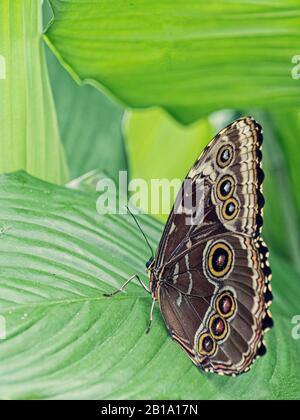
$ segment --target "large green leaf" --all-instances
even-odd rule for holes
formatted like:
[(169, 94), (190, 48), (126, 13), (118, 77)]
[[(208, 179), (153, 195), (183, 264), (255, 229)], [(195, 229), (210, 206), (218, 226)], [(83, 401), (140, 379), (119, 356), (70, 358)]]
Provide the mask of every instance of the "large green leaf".
[[(292, 339), (292, 318), (299, 313), (299, 280), (292, 267), (273, 255), (275, 302), (273, 308), (276, 327), (267, 337), (269, 354), (258, 361), (251, 372), (238, 378), (224, 378), (199, 372), (179, 348), (168, 336), (158, 311), (155, 311), (154, 324), (150, 335), (145, 334), (151, 301), (150, 297), (136, 284), (131, 284), (126, 293), (112, 299), (102, 298), (101, 293), (115, 288), (131, 274), (137, 272), (142, 276), (148, 251), (130, 218), (117, 216), (98, 216), (95, 210), (96, 195), (51, 185), (20, 173), (0, 177), (1, 202), (0, 211), (0, 260), (1, 270), (0, 293), (0, 315), (6, 319), (7, 339), (0, 342), (0, 398), (85, 398), (141, 398), (150, 399), (165, 398), (218, 399), (249, 398), (254, 399), (299, 398), (300, 380), (300, 344)], [(141, 222), (152, 244), (157, 243), (162, 226), (147, 216), (141, 216)]]
[(127, 170), (127, 160), (121, 131), (122, 121), (124, 111), (122, 107), (111, 100), (103, 93), (90, 86), (81, 86), (76, 83), (48, 49), (48, 59), (49, 71), (57, 112), (59, 126), (71, 177), (74, 178), (96, 169), (107, 172), (112, 177), (117, 179), (119, 170)]
[(257, 106), (270, 107), (274, 105), (290, 106), (300, 104), (300, 87), (298, 82), (292, 78), (292, 57), (299, 53), (300, 35), (300, 13), (298, 0), (266, 0), (262, 1), (244, 0), (176, 0), (97, 0), (50, 0), (55, 14), (55, 19), (47, 34), (47, 40), (67, 67), (82, 81), (91, 81), (107, 88), (125, 103), (133, 107), (159, 105), (164, 107), (183, 122), (192, 122), (202, 115), (217, 110), (227, 108), (239, 109)]
[(264, 144), (263, 149), (264, 155), (263, 164), (266, 177), (264, 184), (264, 193), (266, 198), (264, 232), (264, 236), (273, 249), (279, 253), (292, 263), (300, 273), (300, 263), (299, 259), (300, 249), (300, 237), (299, 233), (300, 225), (300, 205), (298, 184), (300, 177), (300, 171), (298, 161), (298, 149), (296, 133), (300, 131), (300, 120), (298, 111), (288, 110), (282, 111), (273, 111), (269, 113), (257, 111), (252, 111), (251, 114), (262, 124), (264, 132)]
[[(122, 107), (94, 88), (77, 84), (55, 57), (47, 47), (46, 51), (48, 68), (58, 117), (59, 126), (68, 164), (72, 180), (90, 171), (95, 170), (106, 172), (113, 178), (117, 178), (119, 170), (127, 170), (127, 162), (121, 130), (122, 120), (124, 111)], [(53, 16), (48, 0), (44, 4), (44, 26), (47, 27)]]
[(0, 79), (0, 133), (1, 142), (0, 165), (0, 173), (21, 169), (25, 169), (32, 174), (44, 179), (59, 183), (65, 182), (67, 178), (67, 169), (63, 152), (60, 142), (55, 110), (52, 97), (48, 76), (43, 43), (42, 39), (41, 0), (24, 0), (20, 1), (0, 0), (0, 64), (3, 73)]
[(295, 207), (294, 212), (296, 215), (296, 224), (300, 225), (300, 193), (299, 184), (300, 174), (299, 157), (298, 159), (299, 147), (298, 134), (300, 131), (300, 110), (281, 110), (274, 110), (270, 115), (271, 123), (278, 138), (280, 143), (282, 156), (282, 160), (284, 160), (286, 164), (287, 175), (288, 175), (290, 182), (290, 187), (294, 195), (294, 199)]
[[(149, 192), (148, 201), (148, 205), (142, 203), (138, 203), (141, 209), (164, 221), (166, 220), (174, 202), (177, 193), (183, 180), (194, 162), (207, 144), (211, 140), (213, 133), (213, 128), (207, 119), (200, 120), (199, 122), (188, 127), (182, 126), (175, 121), (167, 114), (159, 108), (155, 108), (147, 110), (128, 111), (124, 120), (124, 133), (126, 141), (128, 155), (130, 179), (141, 179), (147, 182)], [(159, 194), (155, 194), (156, 190), (153, 184), (155, 180), (164, 180), (169, 181), (178, 180), (179, 188), (172, 188), (169, 194), (160, 187)]]

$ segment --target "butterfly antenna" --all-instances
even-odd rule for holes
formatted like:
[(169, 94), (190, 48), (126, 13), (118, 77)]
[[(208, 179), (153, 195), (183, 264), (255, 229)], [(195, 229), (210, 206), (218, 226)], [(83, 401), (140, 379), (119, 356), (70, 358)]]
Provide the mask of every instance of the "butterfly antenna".
[(152, 257), (154, 260), (154, 253), (152, 248), (147, 237), (146, 236), (139, 223), (137, 219), (133, 213), (131, 211), (127, 205), (126, 207), (127, 209), (130, 214), (138, 227), (146, 242), (151, 252)]

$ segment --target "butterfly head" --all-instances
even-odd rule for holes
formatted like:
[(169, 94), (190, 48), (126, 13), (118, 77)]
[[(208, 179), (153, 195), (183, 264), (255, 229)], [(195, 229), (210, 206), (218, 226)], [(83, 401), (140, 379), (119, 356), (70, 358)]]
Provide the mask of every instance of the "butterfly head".
[(146, 270), (149, 272), (150, 271), (152, 267), (154, 262), (154, 258), (152, 256), (146, 264)]

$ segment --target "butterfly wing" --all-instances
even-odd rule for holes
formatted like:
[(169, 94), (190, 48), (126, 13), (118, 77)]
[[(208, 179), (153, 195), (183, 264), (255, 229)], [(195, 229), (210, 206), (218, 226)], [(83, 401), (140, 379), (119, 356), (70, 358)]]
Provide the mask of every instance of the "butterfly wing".
[[(240, 232), (252, 237), (259, 237), (263, 222), (262, 213), (264, 202), (262, 192), (262, 184), (264, 176), (261, 166), (262, 155), (261, 148), (263, 139), (260, 125), (253, 118), (247, 117), (236, 121), (220, 132), (205, 149), (189, 173), (178, 196), (165, 228), (159, 248), (156, 265), (158, 269), (177, 255), (186, 251), (191, 243), (196, 243), (199, 239), (228, 230)], [(198, 219), (190, 224), (191, 211), (190, 207), (196, 203), (196, 210), (201, 210)], [(233, 213), (228, 211), (235, 206)], [(228, 187), (233, 189), (226, 193)]]
[[(251, 118), (245, 118), (235, 122), (217, 135), (198, 160), (187, 177), (191, 181), (185, 196), (197, 197), (195, 201), (203, 204), (203, 211), (195, 219), (195, 224), (187, 224), (187, 218), (194, 212), (181, 200), (184, 195), (180, 194), (168, 221), (159, 249), (155, 270), (160, 282), (158, 295), (161, 311), (171, 335), (188, 354), (196, 365), (215, 372), (234, 375), (247, 371), (256, 357), (264, 351), (262, 341), (265, 329), (271, 325), (271, 319), (267, 310), (272, 297), (269, 285), (271, 274), (268, 262), (268, 251), (260, 236), (263, 203), (262, 190), (261, 148), (262, 140), (261, 127)], [(182, 212), (175, 212), (179, 207)]]

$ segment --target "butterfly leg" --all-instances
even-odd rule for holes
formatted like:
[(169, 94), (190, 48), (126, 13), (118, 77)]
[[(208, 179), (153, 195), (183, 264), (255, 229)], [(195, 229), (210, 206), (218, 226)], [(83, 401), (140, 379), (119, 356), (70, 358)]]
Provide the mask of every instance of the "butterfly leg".
[(112, 293), (108, 294), (107, 293), (103, 294), (103, 296), (108, 297), (112, 297), (116, 295), (121, 292), (123, 292), (126, 287), (129, 283), (135, 279), (137, 279), (143, 288), (149, 293), (151, 293), (149, 289), (145, 284), (139, 277), (138, 275), (135, 275), (131, 277), (120, 287), (122, 288), (118, 289)]
[(150, 334), (149, 333), (151, 329), (153, 319), (153, 315), (155, 304), (155, 299), (153, 299), (151, 307), (150, 316), (148, 327), (146, 333), (146, 334)]

